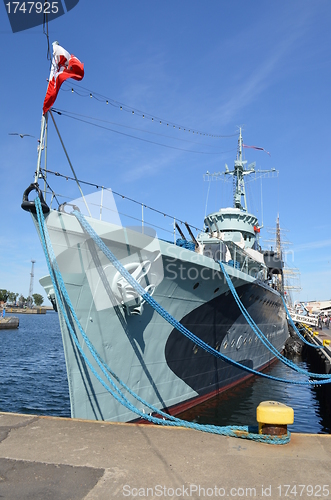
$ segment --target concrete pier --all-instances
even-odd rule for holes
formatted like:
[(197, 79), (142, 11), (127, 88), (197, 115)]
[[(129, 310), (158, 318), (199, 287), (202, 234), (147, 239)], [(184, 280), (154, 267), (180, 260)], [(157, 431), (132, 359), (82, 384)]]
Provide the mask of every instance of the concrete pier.
[(40, 307), (34, 306), (36, 307), (30, 308), (16, 307), (6, 306), (5, 308), (6, 314), (12, 313), (21, 314), (46, 314), (47, 310), (52, 310), (52, 308), (42, 306)]
[(220, 497), (237, 498), (330, 498), (331, 494), (331, 435), (292, 434), (291, 441), (288, 445), (268, 445), (242, 439), (213, 435), (191, 430), (163, 428), (150, 425), (119, 424), (27, 415), (0, 413), (0, 499), (63, 500), (108, 500), (112, 498), (216, 498)]
[(323, 346), (323, 349), (319, 349), (311, 353), (314, 357), (314, 358), (319, 360), (318, 364), (322, 367), (322, 371), (327, 374), (331, 374), (331, 329), (323, 327), (322, 331), (318, 329), (306, 330), (306, 338), (313, 344), (317, 346)]

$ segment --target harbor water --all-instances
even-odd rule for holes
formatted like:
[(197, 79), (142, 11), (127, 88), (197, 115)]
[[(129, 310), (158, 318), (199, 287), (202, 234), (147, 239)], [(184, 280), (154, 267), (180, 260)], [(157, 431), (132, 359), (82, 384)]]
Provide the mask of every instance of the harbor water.
[[(0, 411), (64, 417), (70, 417), (70, 405), (64, 356), (61, 335), (57, 313), (50, 311), (43, 315), (19, 314), (20, 325), (17, 330), (2, 330), (1, 335), (0, 376)], [(261, 401), (274, 400), (282, 402), (292, 407), (295, 415), (294, 424), (288, 428), (293, 432), (314, 433), (331, 433), (331, 392), (329, 386), (315, 387), (276, 382), (262, 377), (254, 376), (238, 386), (199, 406), (181, 415), (181, 417), (201, 423), (220, 425), (256, 425), (256, 408)], [(276, 361), (265, 373), (292, 381), (299, 379), (301, 376), (281, 363)], [(308, 354), (303, 358), (298, 358), (294, 361), (303, 369), (317, 372), (316, 367), (312, 365)]]

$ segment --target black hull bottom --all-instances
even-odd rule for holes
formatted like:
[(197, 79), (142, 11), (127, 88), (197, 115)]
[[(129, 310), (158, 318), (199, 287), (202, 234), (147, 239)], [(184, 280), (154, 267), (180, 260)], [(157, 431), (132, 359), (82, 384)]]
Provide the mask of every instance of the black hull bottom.
[[(197, 308), (182, 319), (181, 323), (207, 344), (243, 365), (256, 370), (260, 370), (274, 359), (268, 349), (257, 339), (255, 334), (241, 314), (232, 294), (228, 292)], [(195, 345), (175, 329), (171, 333), (166, 344), (165, 355), (169, 368), (200, 396), (216, 394), (227, 387), (247, 377), (249, 373), (213, 356)], [(283, 346), (288, 335), (286, 316), (278, 313), (285, 310), (280, 296), (264, 286), (257, 283), (243, 285), (238, 291), (241, 300), (251, 316), (262, 332), (267, 335), (278, 350), (282, 350)]]

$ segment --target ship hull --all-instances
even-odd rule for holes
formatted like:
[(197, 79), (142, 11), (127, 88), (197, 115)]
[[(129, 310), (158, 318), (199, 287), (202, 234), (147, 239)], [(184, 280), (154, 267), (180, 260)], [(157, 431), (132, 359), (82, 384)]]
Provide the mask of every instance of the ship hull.
[[(141, 398), (156, 407), (174, 414), (191, 407), (246, 379), (249, 373), (208, 353), (179, 332), (129, 287), (93, 241), (84, 233), (75, 216), (51, 211), (46, 220), (55, 254), (69, 297), (81, 326), (100, 357), (127, 386)], [(118, 259), (163, 308), (195, 335), (224, 355), (254, 370), (261, 370), (275, 358), (250, 328), (241, 313), (230, 291), (218, 264), (212, 259), (142, 233), (118, 227), (90, 219), (89, 223)], [(67, 369), (72, 418), (114, 421), (133, 421), (139, 416), (118, 402), (100, 382), (101, 378), (109, 385), (83, 339), (67, 305), (63, 309), (55, 295), (50, 276), (40, 280), (47, 293), (56, 300), (62, 334)], [(276, 291), (237, 269), (227, 266), (227, 271), (243, 304), (258, 326), (278, 351), (282, 350), (288, 334), (286, 315), (281, 297)], [(128, 390), (122, 388), (126, 398), (142, 412), (150, 413), (150, 409), (134, 399)], [(78, 350), (65, 320), (63, 310), (69, 316), (71, 327), (83, 349), (84, 357)]]

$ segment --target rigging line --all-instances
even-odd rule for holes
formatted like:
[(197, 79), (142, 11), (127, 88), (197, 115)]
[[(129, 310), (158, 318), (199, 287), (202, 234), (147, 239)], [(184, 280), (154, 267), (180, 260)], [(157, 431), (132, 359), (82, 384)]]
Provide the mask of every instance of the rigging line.
[(53, 112), (69, 117), (73, 117), (71, 115), (80, 117), (97, 121), (110, 124), (129, 129), (138, 131), (157, 136), (164, 137), (170, 139), (188, 143), (193, 144), (197, 144), (208, 147), (212, 148), (216, 148), (217, 146), (210, 145), (179, 138), (169, 136), (169, 135), (153, 132), (143, 129), (129, 126), (103, 119), (98, 118), (69, 111), (56, 108), (52, 108)]
[[(101, 94), (93, 91), (85, 87), (76, 84), (72, 82), (64, 82), (64, 83), (61, 89), (63, 91), (67, 91), (71, 90), (77, 94), (82, 97), (92, 97), (101, 102), (103, 101), (126, 111), (133, 112), (140, 114), (144, 117), (146, 117), (160, 121), (160, 123), (166, 124), (166, 123), (176, 127), (182, 130), (190, 132), (193, 128), (188, 129), (188, 127), (180, 125), (174, 122), (169, 121), (152, 114), (146, 113), (138, 109), (115, 100)], [(225, 138), (236, 137), (239, 135), (237, 133), (228, 135), (212, 134), (195, 130), (197, 134), (209, 136), (215, 138)], [(80, 89), (86, 90), (87, 94), (85, 95), (81, 94), (72, 88), (77, 86)], [(63, 86), (69, 87), (69, 90), (64, 90)], [(96, 97), (98, 95), (100, 99)]]
[(58, 196), (62, 196), (58, 194), (58, 195), (56, 194), (47, 181), (46, 177), (42, 171), (43, 169), (40, 170), (40, 175), (44, 181), (46, 185), (49, 190), (50, 191), (45, 193), (50, 194), (51, 194), (58, 204), (59, 207), (60, 205), (60, 203), (57, 197)]
[[(103, 205), (103, 209), (106, 211), (115, 213), (119, 215), (141, 223), (141, 219), (134, 216), (118, 210), (111, 209)], [(61, 204), (56, 196), (72, 201), (72, 197), (67, 196), (55, 193), (50, 186), (46, 181), (48, 189), (46, 192), (47, 195), (52, 195), (59, 207)], [(168, 233), (173, 234), (172, 229), (171, 231), (163, 227), (153, 223), (147, 220), (143, 221), (149, 226), (163, 231)], [(93, 207), (99, 208), (100, 205), (89, 201), (89, 205)], [(40, 176), (45, 180), (43, 173), (41, 172)]]
[(78, 186), (79, 192), (80, 190), (81, 195), (86, 207), (89, 214), (91, 217), (91, 214), (87, 204), (83, 193), (78, 180), (72, 164), (70, 160), (69, 156), (64, 145), (63, 141), (56, 123), (53, 114), (51, 110), (47, 111), (50, 113), (51, 117), (57, 133), (62, 146), (68, 161), (70, 167), (75, 179)]
[[(151, 210), (159, 214), (169, 218), (173, 220), (175, 217), (164, 212), (149, 206), (144, 203), (138, 201), (126, 196), (119, 193), (111, 189), (101, 185), (78, 179), (79, 184), (83, 184), (99, 189), (103, 189), (122, 198), (132, 202), (140, 206), (141, 207), (142, 205), (146, 208)], [(55, 172), (51, 170), (47, 170), (47, 173), (69, 180), (76, 181), (76, 178), (65, 175), (58, 172)], [(203, 231), (203, 229), (197, 227), (191, 224), (188, 225), (192, 228), (198, 231)], [(185, 224), (185, 222), (177, 218), (176, 217), (176, 221), (182, 223), (180, 224)], [(39, 170), (43, 170), (42, 168)], [(58, 195), (61, 196), (63, 195)]]
[[(134, 216), (118, 210), (111, 209), (107, 207), (103, 206), (103, 210), (110, 212), (112, 212), (119, 215), (138, 222), (141, 224), (141, 219)], [(47, 184), (49, 190), (45, 193), (49, 195), (51, 194), (58, 204), (59, 207), (61, 204), (57, 198), (57, 196), (61, 197), (62, 198), (67, 199), (72, 201), (72, 197), (69, 197), (64, 195), (58, 194), (56, 195), (52, 188)], [(153, 223), (147, 220), (144, 220), (144, 224), (145, 223), (150, 227), (152, 227), (168, 233), (173, 235), (173, 231)], [(98, 208), (101, 206), (98, 204), (89, 202), (89, 206), (90, 206)]]
[[(197, 151), (181, 148), (160, 143), (146, 139), (122, 132), (94, 123), (88, 121), (80, 118), (64, 114), (62, 115), (74, 120), (78, 121), (106, 130), (128, 137), (145, 142), (156, 145), (171, 149), (197, 154), (208, 155), (217, 155), (227, 153), (233, 151), (233, 149), (225, 151), (215, 152), (211, 152)], [(63, 113), (58, 112), (52, 108), (52, 111), (60, 115)]]

